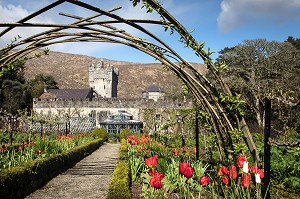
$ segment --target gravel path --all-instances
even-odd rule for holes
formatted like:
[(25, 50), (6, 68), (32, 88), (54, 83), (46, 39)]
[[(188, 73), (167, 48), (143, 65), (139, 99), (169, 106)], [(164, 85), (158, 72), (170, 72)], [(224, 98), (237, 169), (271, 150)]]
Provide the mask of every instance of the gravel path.
[(94, 199), (102, 199), (106, 198), (108, 191), (111, 179), (111, 175), (115, 168), (119, 153), (120, 144), (116, 144), (106, 143), (97, 150), (79, 162), (72, 168), (54, 178), (43, 187), (26, 197), (26, 199)]

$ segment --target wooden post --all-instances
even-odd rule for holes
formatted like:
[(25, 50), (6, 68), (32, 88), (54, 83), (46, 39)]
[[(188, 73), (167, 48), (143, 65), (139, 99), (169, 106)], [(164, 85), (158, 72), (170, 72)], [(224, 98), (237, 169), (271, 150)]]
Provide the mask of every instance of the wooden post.
[(12, 146), (13, 138), (13, 134), (14, 124), (14, 120), (13, 115), (11, 118), (9, 115), (9, 119), (10, 131), (10, 143)]
[(68, 124), (68, 128), (69, 134), (73, 133), (71, 131), (71, 125), (70, 118)]
[(198, 110), (197, 108), (195, 115), (195, 129), (196, 145), (196, 160), (200, 159), (199, 158), (199, 134), (198, 119)]
[(271, 164), (270, 166), (271, 154), (271, 148), (269, 143), (271, 124), (271, 100), (266, 98), (265, 101), (265, 118), (264, 137), (264, 185), (263, 189), (264, 197), (266, 199), (270, 199), (270, 191), (269, 193), (270, 188), (269, 183), (270, 185), (270, 170)]

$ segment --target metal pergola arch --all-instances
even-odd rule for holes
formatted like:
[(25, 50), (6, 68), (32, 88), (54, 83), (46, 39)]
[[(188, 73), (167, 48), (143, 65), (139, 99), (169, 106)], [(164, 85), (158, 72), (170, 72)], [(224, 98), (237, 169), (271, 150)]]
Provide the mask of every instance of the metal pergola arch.
[[(215, 97), (220, 93), (232, 94), (224, 83), (213, 62), (203, 48), (181, 24), (155, 0), (144, 1), (156, 11), (160, 15), (163, 20), (158, 20), (126, 19), (112, 13), (122, 7), (117, 7), (107, 11), (78, 0), (58, 0), (14, 23), (0, 23), (0, 27), (7, 27), (0, 34), (0, 38), (11, 30), (17, 27), (48, 27), (52, 29), (34, 35), (16, 42), (0, 50), (4, 56), (0, 56), (0, 65), (1, 69), (7, 64), (17, 59), (21, 58), (38, 49), (59, 43), (74, 42), (106, 42), (122, 44), (135, 48), (153, 57), (158, 60), (165, 66), (176, 74), (189, 89), (202, 109), (211, 115), (207, 120), (209, 124), (213, 127), (213, 131), (217, 136), (221, 143), (217, 143), (220, 150), (222, 149), (224, 155), (227, 155), (228, 146), (232, 145), (232, 140), (229, 132), (236, 128), (244, 131), (248, 146), (256, 162), (259, 161), (258, 153), (244, 119), (240, 116), (236, 116), (236, 121), (232, 122), (226, 111), (224, 106)], [(218, 90), (204, 75), (200, 73), (187, 61), (182, 57), (167, 44), (139, 24), (152, 24), (166, 26), (176, 31), (187, 44), (187, 46), (193, 49), (197, 56), (201, 57), (209, 69), (220, 86), (222, 90)], [(29, 23), (25, 22), (65, 2), (96, 12), (96, 14), (88, 17), (82, 17), (64, 13), (59, 14), (63, 16), (75, 19), (76, 21), (70, 24), (51, 24)], [(112, 25), (121, 23), (126, 24), (142, 32), (158, 43), (149, 42), (134, 36), (124, 30), (118, 28)], [(94, 19), (102, 15), (110, 18), (110, 20), (96, 20)], [(27, 45), (25, 48), (11, 51), (22, 45)], [(82, 32), (72, 32), (67, 30), (79, 30)], [(94, 28), (95, 24), (101, 28)], [(137, 3), (140, 1), (133, 1)]]

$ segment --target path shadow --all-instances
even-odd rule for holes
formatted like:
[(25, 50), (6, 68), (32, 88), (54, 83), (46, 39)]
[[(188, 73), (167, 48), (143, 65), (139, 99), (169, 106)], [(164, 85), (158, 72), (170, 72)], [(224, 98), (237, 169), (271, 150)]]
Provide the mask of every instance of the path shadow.
[(113, 172), (115, 168), (115, 162), (116, 162), (118, 158), (109, 158), (108, 160), (100, 162), (80, 162), (74, 167), (65, 172), (63, 175), (82, 175), (80, 176), (89, 175), (111, 175)]

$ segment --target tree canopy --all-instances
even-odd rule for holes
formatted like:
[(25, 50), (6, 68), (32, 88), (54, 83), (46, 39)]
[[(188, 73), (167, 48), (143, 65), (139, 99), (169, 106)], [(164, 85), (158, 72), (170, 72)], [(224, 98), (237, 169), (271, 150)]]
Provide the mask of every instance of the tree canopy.
[[(264, 99), (267, 98), (274, 99), (273, 104), (274, 108), (279, 110), (295, 106), (299, 104), (300, 98), (299, 94), (300, 90), (298, 83), (300, 82), (300, 51), (291, 42), (286, 42), (268, 41), (265, 39), (257, 39), (253, 40), (246, 40), (242, 43), (236, 46), (229, 48), (225, 48), (220, 51), (220, 56), (217, 61), (224, 61), (228, 64), (228, 69), (225, 73), (225, 81), (231, 88), (233, 92), (243, 94), (244, 98), (247, 102), (248, 107), (255, 117), (260, 128), (263, 128), (263, 121)], [(290, 36), (288, 41), (300, 41), (298, 40), (292, 40)], [(286, 124), (293, 125), (289, 122), (285, 121)]]

